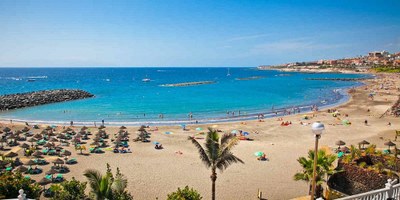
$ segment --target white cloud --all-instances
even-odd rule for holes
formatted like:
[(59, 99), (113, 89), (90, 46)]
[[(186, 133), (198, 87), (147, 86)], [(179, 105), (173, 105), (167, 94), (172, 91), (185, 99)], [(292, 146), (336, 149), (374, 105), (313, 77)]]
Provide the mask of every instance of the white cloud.
[(297, 38), (299, 39), (282, 40), (280, 41), (261, 44), (256, 45), (251, 49), (251, 53), (254, 54), (260, 54), (283, 53), (292, 53), (308, 51), (319, 50), (324, 50), (341, 48), (349, 45), (345, 44), (330, 44), (318, 43), (309, 38)]

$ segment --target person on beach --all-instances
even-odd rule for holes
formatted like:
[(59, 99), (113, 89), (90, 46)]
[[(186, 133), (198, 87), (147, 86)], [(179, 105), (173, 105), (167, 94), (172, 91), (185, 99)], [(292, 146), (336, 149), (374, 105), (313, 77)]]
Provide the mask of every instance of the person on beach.
[(368, 121), (366, 120), (365, 119), (364, 123), (367, 127), (368, 124)]
[(104, 119), (102, 119), (102, 124), (104, 127)]
[(73, 121), (70, 121), (70, 126), (73, 126)]

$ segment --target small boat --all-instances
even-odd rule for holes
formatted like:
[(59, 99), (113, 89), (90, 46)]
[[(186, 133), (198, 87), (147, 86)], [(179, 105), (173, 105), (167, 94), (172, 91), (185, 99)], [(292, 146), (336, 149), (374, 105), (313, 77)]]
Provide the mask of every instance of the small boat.
[(34, 79), (28, 79), (27, 82), (33, 82), (37, 80)]
[(144, 82), (150, 82), (152, 80), (148, 78), (145, 78), (141, 80)]

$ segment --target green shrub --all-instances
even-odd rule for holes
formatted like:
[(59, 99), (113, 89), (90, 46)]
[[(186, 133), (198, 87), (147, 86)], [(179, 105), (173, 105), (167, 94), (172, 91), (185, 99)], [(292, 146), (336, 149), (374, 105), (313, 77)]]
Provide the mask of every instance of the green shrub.
[(41, 187), (36, 183), (31, 183), (31, 180), (26, 178), (21, 175), (21, 173), (15, 173), (7, 172), (5, 173), (0, 175), (0, 198), (14, 198), (18, 197), (20, 188), (21, 189), (23, 189), (25, 193), (27, 198), (34, 199), (38, 199), (40, 195)]
[(87, 183), (88, 182), (82, 182), (78, 181), (73, 177), (71, 181), (66, 181), (60, 184), (55, 184), (51, 186), (51, 190), (54, 192), (54, 196), (50, 199), (55, 200), (61, 200), (59, 199), (66, 200), (84, 199), (86, 198), (85, 191)]
[(200, 194), (195, 190), (193, 188), (189, 188), (187, 185), (185, 188), (181, 190), (180, 188), (175, 192), (168, 194), (168, 196), (167, 200), (201, 200), (202, 198)]

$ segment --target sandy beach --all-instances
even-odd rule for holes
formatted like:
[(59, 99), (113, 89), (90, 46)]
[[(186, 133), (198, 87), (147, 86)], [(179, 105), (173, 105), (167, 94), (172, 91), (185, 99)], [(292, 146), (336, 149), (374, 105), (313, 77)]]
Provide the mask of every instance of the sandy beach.
[[(260, 188), (266, 199), (273, 200), (290, 199), (308, 194), (308, 183), (293, 180), (293, 175), (302, 169), (296, 160), (299, 156), (306, 156), (309, 149), (313, 148), (314, 142), (310, 123), (320, 121), (325, 124), (326, 130), (320, 140), (320, 147), (330, 149), (335, 148), (335, 140), (342, 140), (346, 142), (346, 146), (355, 145), (362, 140), (367, 140), (381, 149), (385, 148), (384, 143), (389, 140), (394, 140), (395, 130), (400, 130), (400, 119), (384, 114), (399, 98), (400, 76), (395, 74), (379, 74), (376, 79), (366, 80), (365, 85), (355, 89), (351, 94), (351, 99), (346, 103), (335, 108), (342, 114), (336, 118), (325, 109), (320, 111), (287, 116), (283, 116), (283, 121), (292, 121), (290, 126), (281, 126), (281, 122), (274, 118), (265, 119), (261, 122), (257, 121), (231, 122), (215, 124), (187, 125), (187, 131), (183, 131), (180, 126), (160, 126), (157, 131), (148, 130), (151, 134), (151, 141), (157, 141), (163, 144), (164, 149), (157, 151), (152, 143), (133, 142), (132, 139), (136, 137), (138, 127), (128, 127), (127, 130), (130, 134), (129, 148), (134, 152), (123, 154), (116, 154), (109, 150), (102, 154), (79, 155), (72, 145), (65, 147), (73, 153), (70, 157), (78, 159), (78, 164), (69, 166), (71, 171), (63, 176), (68, 179), (72, 177), (82, 181), (86, 181), (82, 174), (87, 169), (91, 168), (106, 172), (106, 162), (111, 165), (114, 170), (119, 167), (121, 171), (128, 179), (128, 189), (133, 195), (135, 199), (165, 199), (167, 194), (187, 185), (194, 188), (200, 192), (204, 199), (210, 199), (211, 191), (210, 170), (205, 167), (199, 158), (198, 152), (187, 137), (206, 131), (209, 126), (229, 133), (233, 130), (242, 130), (250, 133), (249, 137), (254, 141), (241, 141), (234, 151), (235, 155), (243, 160), (246, 164), (234, 164), (222, 173), (218, 171), (218, 178), (216, 183), (217, 199), (257, 199), (257, 192)], [(1, 131), (6, 125), (16, 131), (22, 129), (25, 125), (3, 121), (0, 125)], [(268, 161), (258, 161), (253, 153), (258, 151), (262, 151), (266, 153)], [(11, 151), (17, 152), (23, 162), (28, 160), (24, 155), (20, 147), (13, 147)], [(118, 131), (120, 127), (106, 127), (106, 132), (112, 135)], [(30, 176), (35, 180), (39, 180), (44, 177), (44, 173)], [(373, 100), (367, 96), (372, 90), (376, 93)], [(47, 125), (43, 125), (41, 129), (31, 129), (35, 133), (39, 133)], [(352, 125), (342, 125), (342, 120), (349, 120)], [(44, 171), (50, 170), (51, 164), (42, 167)], [(46, 156), (47, 161), (54, 160), (56, 156)], [(303, 115), (308, 115), (312, 119), (304, 120)], [(71, 127), (78, 132), (81, 127)], [(201, 127), (204, 131), (196, 131), (197, 127)], [(62, 128), (58, 127), (55, 132), (61, 132)], [(90, 126), (93, 134), (97, 129)], [(203, 143), (204, 139), (199, 139), (199, 143)], [(368, 125), (363, 124), (368, 119)], [(164, 134), (168, 131), (173, 134)], [(400, 142), (394, 141), (398, 146)]]

